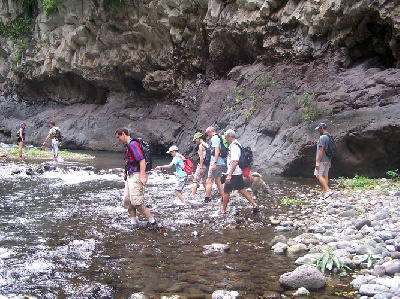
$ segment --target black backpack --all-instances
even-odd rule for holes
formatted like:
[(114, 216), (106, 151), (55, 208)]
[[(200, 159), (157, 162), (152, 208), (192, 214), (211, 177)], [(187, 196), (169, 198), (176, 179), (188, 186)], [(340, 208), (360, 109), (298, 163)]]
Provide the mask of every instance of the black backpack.
[(222, 158), (226, 158), (228, 154), (229, 150), (229, 146), (225, 138), (225, 141), (224, 138), (220, 135), (216, 135), (219, 137), (220, 141), (220, 152), (219, 156)]
[(252, 151), (250, 147), (244, 147), (239, 144), (235, 142), (234, 144), (238, 145), (240, 149), (241, 152), (240, 157), (238, 163), (238, 165), (242, 170), (251, 165), (253, 161), (253, 155)]
[(325, 150), (325, 152), (326, 156), (330, 158), (337, 154), (338, 150), (337, 144), (336, 143), (333, 137), (328, 133), (327, 133), (323, 135), (325, 135), (329, 137), (329, 141), (327, 146)]
[(204, 158), (203, 159), (203, 164), (204, 166), (208, 166), (210, 165), (211, 157), (211, 150), (210, 146), (206, 147), (204, 144), (201, 144), (206, 152), (206, 154)]
[(55, 133), (54, 137), (55, 137), (57, 141), (61, 142), (62, 140), (62, 135), (61, 131), (59, 127), (54, 127), (55, 131)]
[(151, 170), (153, 168), (152, 165), (153, 160), (152, 157), (150, 145), (141, 138), (136, 138), (138, 139), (132, 138), (132, 140), (136, 141), (139, 143), (140, 147), (141, 150), (145, 159), (146, 164), (146, 168), (145, 170), (146, 172)]

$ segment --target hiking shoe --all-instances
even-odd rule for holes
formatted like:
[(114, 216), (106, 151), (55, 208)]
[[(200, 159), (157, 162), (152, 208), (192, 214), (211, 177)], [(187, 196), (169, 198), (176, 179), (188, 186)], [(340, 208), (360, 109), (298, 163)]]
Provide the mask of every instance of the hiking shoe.
[(152, 223), (151, 223), (148, 221), (146, 225), (146, 228), (153, 228), (157, 227), (157, 221), (155, 221)]
[(327, 199), (329, 197), (333, 194), (333, 190), (332, 192), (331, 190), (327, 192), (323, 195), (323, 199)]
[(253, 214), (258, 214), (260, 212), (260, 208), (257, 206), (253, 208)]

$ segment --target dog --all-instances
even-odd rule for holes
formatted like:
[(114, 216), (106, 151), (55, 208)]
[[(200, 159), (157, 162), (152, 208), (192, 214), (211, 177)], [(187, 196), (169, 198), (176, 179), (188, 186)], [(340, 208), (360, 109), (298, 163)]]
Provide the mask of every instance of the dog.
[(260, 174), (257, 172), (252, 172), (250, 176), (250, 181), (245, 178), (244, 179), (245, 183), (245, 187), (251, 189), (255, 197), (257, 197), (259, 192), (268, 193), (269, 195), (269, 191), (267, 185)]

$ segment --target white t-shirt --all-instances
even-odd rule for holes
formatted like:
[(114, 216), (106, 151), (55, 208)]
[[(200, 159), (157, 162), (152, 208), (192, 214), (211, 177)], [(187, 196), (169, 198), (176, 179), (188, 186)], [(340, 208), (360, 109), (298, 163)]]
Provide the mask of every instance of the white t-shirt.
[[(230, 145), (229, 148), (229, 152), (227, 158), (228, 169), (228, 173), (230, 173), (232, 162), (233, 161), (239, 161), (239, 160), (241, 153), (240, 147), (238, 146), (239, 142), (235, 139)], [(242, 172), (241, 168), (237, 165), (232, 175), (240, 175), (243, 173)]]

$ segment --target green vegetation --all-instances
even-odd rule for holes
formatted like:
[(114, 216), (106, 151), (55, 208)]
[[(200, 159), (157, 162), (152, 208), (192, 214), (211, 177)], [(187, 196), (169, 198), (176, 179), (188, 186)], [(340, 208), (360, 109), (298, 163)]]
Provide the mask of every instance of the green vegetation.
[(335, 267), (337, 270), (341, 271), (345, 271), (350, 270), (350, 268), (343, 264), (339, 259), (337, 255), (336, 255), (331, 247), (327, 247), (321, 254), (314, 262), (314, 263), (321, 272), (325, 272), (325, 270), (333, 271)]
[[(23, 150), (23, 156), (26, 158), (34, 159), (35, 158), (47, 158), (52, 159), (52, 155), (51, 151), (35, 147), (30, 147), (32, 148), (27, 148)], [(94, 157), (93, 156), (86, 154), (76, 153), (66, 150), (60, 150), (59, 153), (63, 158), (78, 159), (91, 159)], [(17, 147), (12, 149), (0, 149), (0, 154), (7, 154), (11, 156), (11, 158), (17, 158), (18, 156), (18, 151)]]
[(314, 93), (305, 92), (301, 95), (292, 94), (292, 95), (288, 97), (296, 100), (297, 104), (301, 105), (304, 109), (302, 116), (302, 120), (312, 122), (316, 120), (329, 112), (327, 109), (323, 109), (318, 105), (318, 101), (316, 99), (315, 93)]
[(256, 84), (263, 87), (267, 87), (276, 83), (276, 81), (275, 79), (271, 79), (267, 78), (264, 76), (260, 76), (256, 78)]
[(234, 90), (235, 96), (235, 103), (237, 104), (241, 104), (244, 99), (243, 94), (243, 89), (241, 88), (237, 88)]
[(256, 103), (258, 98), (257, 94), (253, 92), (250, 96), (249, 98), (251, 102), (251, 106), (246, 116), (246, 122), (248, 122), (253, 114), (255, 113), (256, 109)]
[(398, 169), (394, 170), (388, 171), (386, 173), (387, 175), (391, 180), (397, 182), (395, 181), (400, 181), (400, 172), (399, 174)]
[(11, 38), (15, 41), (14, 42), (18, 40), (20, 38), (26, 36), (30, 36), (31, 32), (30, 26), (32, 22), (32, 18), (18, 18), (6, 23), (4, 23), (0, 21), (0, 35), (7, 38)]
[(46, 16), (48, 16), (53, 13), (57, 11), (58, 11), (59, 8), (63, 1), (64, 0), (43, 0), (43, 7), (46, 14)]
[(281, 204), (287, 206), (293, 206), (300, 205), (302, 204), (302, 200), (298, 198), (293, 198), (285, 196), (281, 200)]
[(338, 186), (342, 188), (346, 188), (346, 187), (350, 188), (359, 189), (372, 189), (377, 185), (376, 181), (367, 177), (358, 175), (356, 174), (353, 179), (343, 177), (339, 177), (338, 182)]

